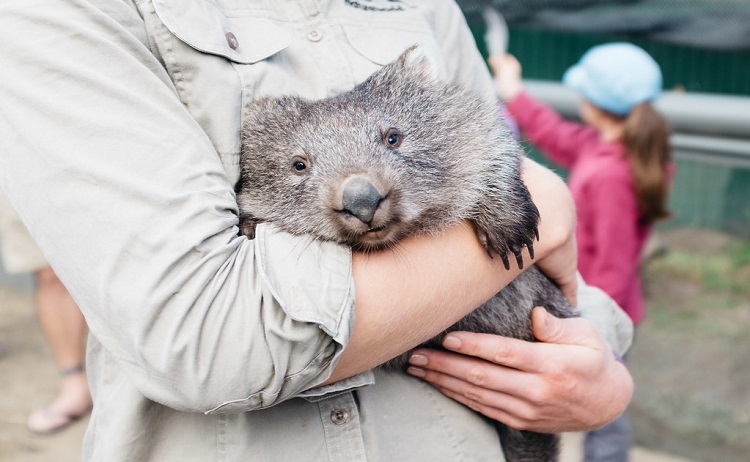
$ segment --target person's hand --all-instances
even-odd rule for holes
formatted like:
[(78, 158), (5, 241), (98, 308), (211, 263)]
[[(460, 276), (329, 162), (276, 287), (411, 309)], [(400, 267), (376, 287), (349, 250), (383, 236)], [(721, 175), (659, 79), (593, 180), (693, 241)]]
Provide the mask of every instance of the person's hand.
[(555, 282), (572, 306), (577, 306), (578, 277), (577, 268), (577, 248), (575, 236), (572, 232), (553, 253), (535, 262), (536, 266), (549, 278)]
[(444, 394), (491, 418), (517, 429), (551, 433), (589, 430), (610, 422), (624, 411), (632, 395), (633, 383), (627, 368), (615, 359), (610, 347), (601, 338), (590, 323), (582, 318), (560, 319), (548, 314), (543, 308), (537, 307), (532, 314), (533, 333), (541, 342), (529, 342), (492, 335), (463, 332), (448, 333), (443, 341), (444, 346), (457, 353), (428, 349), (419, 349), (412, 352), (409, 373), (430, 382)]
[(522, 68), (520, 63), (513, 55), (507, 54), (503, 55), (497, 54), (489, 56), (488, 62), (495, 78), (496, 88), (499, 95), (504, 101), (510, 101), (516, 97), (523, 89), (522, 76)]
[(575, 204), (568, 188), (560, 177), (539, 164), (524, 156), (522, 160), (521, 174), (539, 211), (541, 223), (554, 223), (554, 226), (540, 226), (539, 244), (547, 245), (552, 250), (534, 262), (544, 273), (558, 285), (564, 295), (573, 306), (577, 306), (577, 249), (575, 235), (576, 217)]

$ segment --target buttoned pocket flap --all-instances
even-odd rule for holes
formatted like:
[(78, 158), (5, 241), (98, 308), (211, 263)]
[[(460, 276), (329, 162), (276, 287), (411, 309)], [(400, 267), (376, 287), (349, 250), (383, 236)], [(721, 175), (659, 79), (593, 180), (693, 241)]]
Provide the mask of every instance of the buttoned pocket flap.
[(380, 66), (384, 66), (398, 58), (405, 50), (413, 45), (419, 45), (434, 66), (440, 76), (444, 78), (446, 74), (445, 63), (438, 45), (431, 35), (417, 28), (408, 29), (404, 27), (385, 27), (381, 25), (373, 25), (369, 27), (355, 27), (351, 25), (345, 25), (344, 29), (347, 39), (353, 48), (366, 59)]
[(202, 52), (224, 57), (239, 64), (252, 64), (267, 58), (289, 46), (291, 39), (290, 32), (269, 19), (239, 16), (230, 17), (226, 15), (216, 6), (204, 1), (187, 0), (179, 2), (171, 2), (164, 0), (153, 0), (157, 15), (172, 34), (193, 48)]

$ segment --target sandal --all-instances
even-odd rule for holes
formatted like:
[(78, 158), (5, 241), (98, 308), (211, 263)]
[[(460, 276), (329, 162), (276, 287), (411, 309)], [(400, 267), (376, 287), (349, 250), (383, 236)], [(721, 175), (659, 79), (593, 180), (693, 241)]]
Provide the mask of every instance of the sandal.
[(86, 415), (91, 409), (87, 409), (85, 412), (76, 414), (67, 414), (59, 412), (50, 407), (45, 407), (35, 410), (29, 417), (27, 421), (27, 426), (28, 430), (34, 433), (42, 435), (48, 435), (63, 430)]
[[(83, 411), (72, 413), (60, 411), (54, 408), (55, 402), (52, 405), (38, 409), (31, 413), (27, 421), (27, 426), (28, 430), (34, 433), (44, 435), (51, 434), (66, 428), (89, 413), (91, 409), (91, 405), (86, 406)], [(83, 363), (60, 371), (63, 378), (74, 375), (84, 373), (85, 369)]]

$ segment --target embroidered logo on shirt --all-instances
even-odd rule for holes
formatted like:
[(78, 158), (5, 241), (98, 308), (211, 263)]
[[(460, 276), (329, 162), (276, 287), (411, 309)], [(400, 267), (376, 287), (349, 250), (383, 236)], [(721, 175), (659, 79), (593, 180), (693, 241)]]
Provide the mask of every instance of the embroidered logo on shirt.
[(404, 9), (403, 2), (400, 0), (345, 0), (346, 4), (353, 7), (368, 11), (399, 11)]

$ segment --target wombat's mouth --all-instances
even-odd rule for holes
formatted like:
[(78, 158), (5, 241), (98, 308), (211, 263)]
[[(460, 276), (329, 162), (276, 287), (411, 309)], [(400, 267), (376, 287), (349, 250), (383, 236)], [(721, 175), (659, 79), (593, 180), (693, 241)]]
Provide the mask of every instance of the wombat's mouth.
[(397, 241), (401, 234), (398, 226), (393, 226), (394, 222), (380, 226), (371, 228), (354, 238), (350, 245), (357, 250), (379, 250), (391, 247)]

